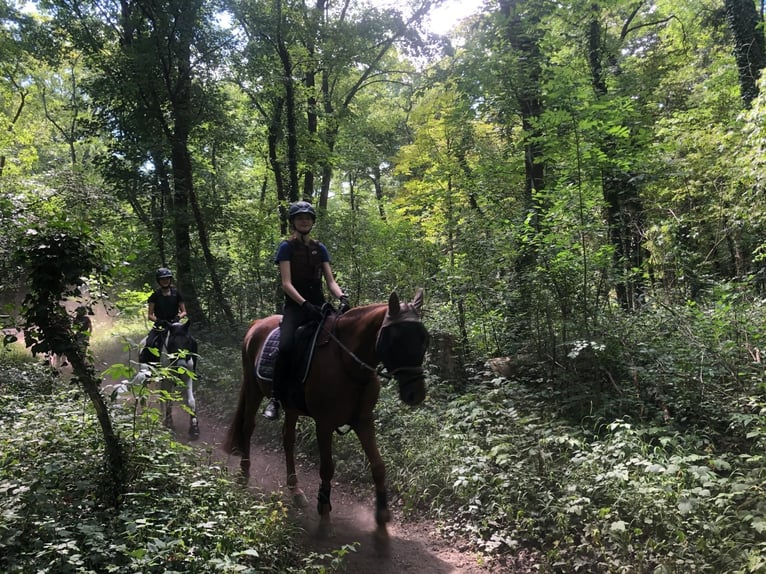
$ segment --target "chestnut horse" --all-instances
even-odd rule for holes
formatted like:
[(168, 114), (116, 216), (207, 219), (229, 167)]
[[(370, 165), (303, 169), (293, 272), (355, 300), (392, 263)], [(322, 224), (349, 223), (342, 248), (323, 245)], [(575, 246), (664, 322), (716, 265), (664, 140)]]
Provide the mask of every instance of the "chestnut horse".
[[(353, 308), (342, 315), (330, 315), (323, 324), (303, 388), (304, 405), (285, 405), (285, 420), (283, 426), (283, 443), (286, 459), (287, 485), (297, 505), (306, 506), (306, 497), (298, 486), (294, 455), (296, 425), (299, 415), (314, 418), (320, 457), (320, 481), (317, 508), (322, 525), (329, 525), (331, 482), (334, 472), (332, 449), (333, 431), (347, 425), (354, 430), (370, 463), (376, 494), (375, 519), (379, 532), (386, 534), (386, 523), (390, 521), (385, 480), (385, 466), (376, 444), (373, 411), (379, 397), (380, 385), (378, 374), (395, 378), (398, 383), (399, 397), (404, 403), (414, 406), (423, 402), (426, 394), (422, 364), (427, 349), (429, 336), (420, 316), (424, 290), (419, 289), (411, 303), (401, 303), (396, 293), (392, 293), (388, 302)], [(249, 478), (250, 462), (250, 442), (262, 399), (270, 392), (270, 383), (259, 378), (255, 368), (256, 360), (270, 333), (279, 325), (280, 315), (275, 315), (253, 322), (244, 338), (242, 348), (243, 376), (238, 405), (223, 448), (226, 452), (241, 456), (240, 467), (245, 478)], [(381, 363), (388, 373), (375, 368)]]

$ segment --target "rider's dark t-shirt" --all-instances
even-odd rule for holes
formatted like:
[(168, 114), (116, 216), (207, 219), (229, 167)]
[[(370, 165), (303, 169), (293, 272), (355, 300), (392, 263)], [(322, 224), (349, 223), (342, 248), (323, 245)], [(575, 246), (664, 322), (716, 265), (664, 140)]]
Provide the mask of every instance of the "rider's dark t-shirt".
[(163, 295), (162, 289), (158, 289), (153, 292), (148, 299), (148, 303), (154, 303), (154, 307), (155, 315), (158, 320), (171, 321), (175, 320), (179, 313), (179, 304), (185, 301), (180, 292), (172, 286), (169, 295)]
[[(303, 298), (316, 305), (324, 304), (324, 296), (322, 288), (322, 264), (331, 260), (326, 246), (319, 241), (313, 240), (307, 245), (298, 240), (285, 240), (280, 243), (275, 258), (275, 263), (279, 264), (282, 261), (289, 261), (291, 270), (291, 281), (293, 285)], [(298, 305), (286, 294), (285, 299), (285, 305)]]

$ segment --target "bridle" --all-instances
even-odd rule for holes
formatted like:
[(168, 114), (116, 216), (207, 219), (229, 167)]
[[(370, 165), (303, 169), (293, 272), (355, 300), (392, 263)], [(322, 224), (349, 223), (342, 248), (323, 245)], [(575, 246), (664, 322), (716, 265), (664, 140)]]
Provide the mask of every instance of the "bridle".
[[(370, 365), (360, 358), (349, 348), (332, 332), (323, 327), (323, 329), (328, 336), (361, 367), (379, 376), (389, 380), (396, 378), (400, 385), (406, 385), (424, 376), (424, 369), (422, 365), (414, 366), (402, 366), (389, 370), (382, 363), (378, 368)], [(380, 334), (385, 329), (397, 323), (381, 326), (376, 343), (376, 353), (380, 338)]]

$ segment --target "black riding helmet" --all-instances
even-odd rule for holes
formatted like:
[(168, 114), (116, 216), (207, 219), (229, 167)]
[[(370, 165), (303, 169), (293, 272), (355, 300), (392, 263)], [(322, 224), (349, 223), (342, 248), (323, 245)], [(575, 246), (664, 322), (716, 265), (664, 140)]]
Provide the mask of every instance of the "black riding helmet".
[(312, 205), (305, 201), (301, 201), (291, 204), (288, 210), (288, 219), (291, 224), (295, 217), (300, 214), (308, 213), (312, 217), (313, 221), (316, 221), (316, 213)]
[(156, 272), (156, 278), (157, 282), (164, 278), (173, 278), (173, 274), (172, 274), (171, 270), (165, 267), (160, 267)]

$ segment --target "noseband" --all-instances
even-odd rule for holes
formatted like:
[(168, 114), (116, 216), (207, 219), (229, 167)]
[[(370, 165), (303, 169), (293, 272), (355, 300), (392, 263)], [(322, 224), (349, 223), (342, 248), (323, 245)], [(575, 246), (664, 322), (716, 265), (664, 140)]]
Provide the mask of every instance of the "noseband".
[[(383, 370), (385, 367), (380, 368), (376, 371), (378, 375), (388, 379), (396, 378), (400, 385), (404, 385), (405, 386), (423, 377), (425, 372), (423, 366), (418, 366), (410, 367), (402, 366), (391, 371)], [(402, 373), (409, 374), (403, 377)]]

